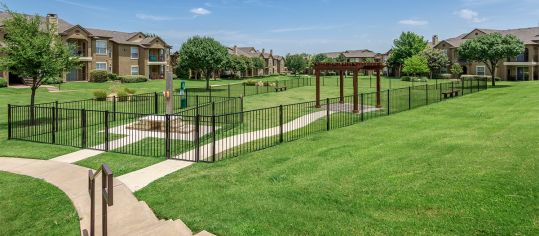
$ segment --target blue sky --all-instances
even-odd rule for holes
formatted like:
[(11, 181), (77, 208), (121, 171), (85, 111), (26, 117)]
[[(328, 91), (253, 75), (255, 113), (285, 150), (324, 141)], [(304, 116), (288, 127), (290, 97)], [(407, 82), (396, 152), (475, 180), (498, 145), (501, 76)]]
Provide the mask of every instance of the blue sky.
[(384, 52), (391, 48), (392, 42), (402, 31), (414, 31), (430, 39), (433, 34), (438, 34), (441, 39), (455, 36), (475, 28), (494, 28), (498, 29), (528, 27), (536, 27), (539, 23), (539, 0), (454, 0), (450, 1), (422, 0), (375, 0), (371, 1), (355, 0), (177, 0), (107, 0), (3, 0), (10, 8), (19, 12), (44, 15), (52, 11), (68, 22), (88, 27), (132, 32), (137, 31), (157, 33), (176, 49), (189, 37), (195, 35), (203, 35), (212, 36), (227, 46), (254, 46), (258, 48), (272, 49), (279, 54), (305, 52), (310, 53), (336, 51), (351, 49), (369, 49), (379, 52)]

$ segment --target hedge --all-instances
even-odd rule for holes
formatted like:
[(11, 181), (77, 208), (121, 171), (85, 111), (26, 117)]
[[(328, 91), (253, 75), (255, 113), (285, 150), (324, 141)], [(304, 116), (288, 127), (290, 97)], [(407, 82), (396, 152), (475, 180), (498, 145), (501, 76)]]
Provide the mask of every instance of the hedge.
[(108, 81), (109, 77), (109, 73), (105, 70), (92, 70), (91, 69), (90, 74), (89, 82), (102, 83)]
[(127, 75), (125, 76), (119, 76), (121, 82), (124, 83), (132, 83), (147, 82), (148, 80), (148, 78), (142, 75)]
[(6, 79), (1, 77), (0, 78), (0, 88), (5, 87), (7, 87), (7, 83), (8, 84)]

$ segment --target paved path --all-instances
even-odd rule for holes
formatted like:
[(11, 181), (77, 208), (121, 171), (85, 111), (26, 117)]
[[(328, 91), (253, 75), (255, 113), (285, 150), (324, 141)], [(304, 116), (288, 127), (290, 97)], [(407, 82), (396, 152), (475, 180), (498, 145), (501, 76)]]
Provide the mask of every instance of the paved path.
[[(51, 160), (56, 161), (68, 163), (72, 163), (98, 155), (106, 151), (100, 151), (105, 149), (105, 144), (101, 144), (88, 149), (82, 149), (78, 151), (70, 153), (51, 159)], [(129, 136), (114, 140), (109, 142), (109, 149), (111, 150), (115, 149), (132, 144), (141, 140), (147, 137), (143, 135), (137, 136)]]
[[(131, 191), (137, 191), (154, 181), (174, 172), (193, 164), (193, 162), (178, 160), (168, 160), (118, 177)], [(221, 139), (216, 141), (216, 154), (220, 153), (232, 148), (249, 142), (268, 137), (277, 136), (280, 132), (280, 126), (270, 128), (241, 134)], [(283, 132), (289, 132), (306, 126), (327, 115), (326, 111), (320, 111), (305, 115), (283, 125)], [(200, 160), (208, 160), (211, 156), (213, 144), (207, 144), (200, 147)], [(191, 150), (173, 158), (182, 159), (191, 159), (195, 154), (195, 150)]]
[[(72, 202), (77, 211), (80, 219), (81, 235), (89, 235), (90, 213), (90, 199), (88, 191), (88, 169), (78, 166), (57, 161), (16, 158), (6, 158), (0, 157), (0, 171), (5, 171), (17, 174), (25, 175), (45, 180), (65, 192)], [(109, 235), (193, 235), (190, 229), (180, 220), (158, 220), (146, 203), (137, 200), (125, 185), (120, 180), (114, 179), (114, 205), (108, 208), (108, 223)], [(96, 184), (96, 235), (101, 235), (101, 192), (99, 187), (101, 184), (99, 175)], [(202, 231), (197, 235), (213, 235), (205, 231)]]

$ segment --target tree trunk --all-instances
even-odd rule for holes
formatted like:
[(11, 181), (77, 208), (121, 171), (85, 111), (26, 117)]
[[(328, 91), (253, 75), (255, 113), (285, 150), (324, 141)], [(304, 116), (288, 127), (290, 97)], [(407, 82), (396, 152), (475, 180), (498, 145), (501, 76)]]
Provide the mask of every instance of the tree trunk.
[(495, 84), (495, 80), (496, 68), (496, 64), (498, 63), (494, 64), (493, 63), (491, 73), (492, 85), (494, 88)]
[(210, 77), (211, 77), (210, 73), (208, 69), (207, 68), (205, 72), (206, 82), (206, 90), (210, 90)]
[(35, 102), (35, 98), (37, 87), (37, 79), (33, 79), (33, 84), (31, 88), (31, 92), (30, 107), (30, 120), (32, 125), (34, 125), (36, 123), (35, 120), (35, 106), (34, 108)]

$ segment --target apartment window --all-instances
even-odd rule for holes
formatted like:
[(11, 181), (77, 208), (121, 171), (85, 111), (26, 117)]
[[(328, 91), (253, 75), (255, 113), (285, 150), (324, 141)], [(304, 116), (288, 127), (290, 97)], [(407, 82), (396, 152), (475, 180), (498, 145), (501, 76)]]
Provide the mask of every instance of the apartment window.
[(486, 74), (485, 71), (485, 66), (477, 66), (476, 69), (476, 75), (484, 76)]
[(139, 75), (139, 66), (133, 65), (131, 67), (131, 75)]
[(139, 57), (139, 51), (138, 47), (131, 47), (131, 59), (138, 59)]
[(96, 54), (105, 55), (107, 55), (107, 41), (105, 40), (96, 40)]
[(107, 70), (107, 63), (105, 62), (96, 62), (96, 70)]

